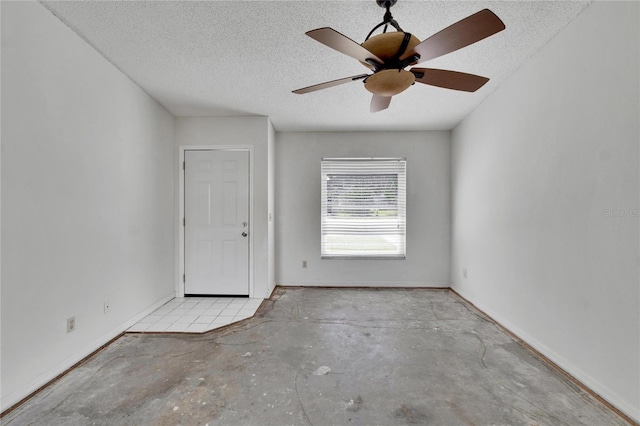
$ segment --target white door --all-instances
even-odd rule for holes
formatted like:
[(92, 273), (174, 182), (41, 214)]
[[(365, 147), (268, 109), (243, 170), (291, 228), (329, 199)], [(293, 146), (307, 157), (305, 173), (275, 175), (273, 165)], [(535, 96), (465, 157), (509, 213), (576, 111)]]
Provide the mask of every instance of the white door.
[(185, 150), (185, 295), (249, 295), (249, 162), (249, 151), (203, 150)]

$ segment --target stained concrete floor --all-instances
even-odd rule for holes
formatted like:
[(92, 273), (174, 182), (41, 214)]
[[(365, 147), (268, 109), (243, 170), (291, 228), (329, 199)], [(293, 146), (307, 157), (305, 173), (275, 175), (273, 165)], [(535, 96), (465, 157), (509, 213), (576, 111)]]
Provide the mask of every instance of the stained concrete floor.
[(279, 288), (272, 299), (264, 303), (254, 318), (202, 335), (166, 334), (126, 334), (2, 419), (2, 425), (347, 425), (390, 425), (413, 424), (446, 425), (623, 425), (627, 423), (551, 368), (451, 292), (419, 289), (303, 289)]

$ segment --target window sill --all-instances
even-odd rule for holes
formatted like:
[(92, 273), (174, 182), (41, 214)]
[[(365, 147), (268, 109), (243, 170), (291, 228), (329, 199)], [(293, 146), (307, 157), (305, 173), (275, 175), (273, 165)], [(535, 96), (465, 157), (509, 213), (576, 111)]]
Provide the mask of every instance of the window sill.
[(406, 260), (406, 255), (383, 256), (379, 256), (371, 255), (372, 256), (364, 255), (360, 255), (362, 256), (356, 255), (352, 256), (340, 255), (323, 255), (320, 259), (335, 260)]

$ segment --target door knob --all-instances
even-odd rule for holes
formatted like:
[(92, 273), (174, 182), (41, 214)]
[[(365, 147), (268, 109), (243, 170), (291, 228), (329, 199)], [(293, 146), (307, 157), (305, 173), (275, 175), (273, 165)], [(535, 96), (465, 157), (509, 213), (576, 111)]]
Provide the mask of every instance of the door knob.
[(242, 232), (242, 234), (240, 234), (244, 237), (247, 237), (248, 234), (246, 232)]

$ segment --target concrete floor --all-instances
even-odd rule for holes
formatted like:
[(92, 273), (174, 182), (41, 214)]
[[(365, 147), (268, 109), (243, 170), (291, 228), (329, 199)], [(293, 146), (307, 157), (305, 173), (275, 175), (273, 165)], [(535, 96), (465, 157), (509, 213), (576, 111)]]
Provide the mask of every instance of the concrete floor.
[(181, 425), (389, 425), (404, 424), (457, 425), (626, 425), (623, 420), (548, 366), (449, 291), (417, 289), (279, 289), (271, 300), (265, 302), (254, 318), (203, 335), (165, 334), (126, 334), (2, 419), (2, 425)]

